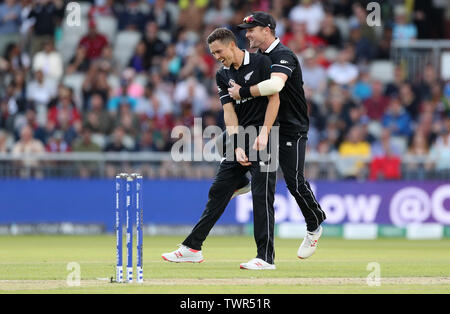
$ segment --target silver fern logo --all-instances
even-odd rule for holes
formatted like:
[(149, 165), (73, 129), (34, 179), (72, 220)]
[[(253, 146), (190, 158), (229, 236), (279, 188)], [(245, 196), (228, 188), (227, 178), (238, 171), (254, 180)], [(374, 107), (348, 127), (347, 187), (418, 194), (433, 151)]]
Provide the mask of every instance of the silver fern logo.
[(251, 72), (245, 75), (244, 77), (245, 81), (248, 81), (251, 77), (254, 72), (255, 71), (251, 71)]

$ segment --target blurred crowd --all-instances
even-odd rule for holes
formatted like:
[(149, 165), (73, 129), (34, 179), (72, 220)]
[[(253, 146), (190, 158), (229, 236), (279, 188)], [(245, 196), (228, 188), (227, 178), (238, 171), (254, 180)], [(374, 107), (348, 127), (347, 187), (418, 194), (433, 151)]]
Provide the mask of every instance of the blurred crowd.
[[(288, 0), (278, 1), (256, 0), (107, 0), (75, 1), (81, 5), (74, 9), (67, 6), (70, 1), (56, 0), (0, 0), (0, 153), (8, 152), (17, 155), (33, 152), (169, 152), (175, 139), (171, 139), (171, 131), (175, 125), (193, 126), (195, 117), (202, 117), (203, 126), (214, 125), (224, 127), (222, 110), (215, 84), (215, 73), (219, 66), (209, 53), (205, 39), (215, 27), (227, 27), (236, 34), (240, 48), (248, 48), (244, 32), (235, 27), (252, 11), (268, 11), (277, 19), (277, 37), (296, 53), (302, 65), (304, 87), (311, 116), (308, 149), (313, 154), (343, 157), (333, 167), (338, 178), (396, 179), (400, 178), (423, 179), (430, 173), (439, 174), (450, 172), (450, 82), (442, 80), (440, 71), (434, 64), (426, 64), (418, 77), (408, 77), (408, 64), (394, 64), (392, 79), (384, 82), (372, 76), (370, 69), (373, 63), (380, 60), (391, 61), (392, 42), (449, 38), (449, 1), (401, 0), (380, 2), (381, 26), (369, 26), (367, 5), (370, 1), (342, 0)], [(334, 177), (326, 163), (309, 168), (311, 177)], [(422, 163), (402, 164), (402, 159), (408, 155), (427, 159)], [(95, 165), (82, 167), (82, 176), (95, 176)], [(70, 37), (71, 29), (85, 29), (80, 37)], [(170, 176), (170, 166), (166, 167), (154, 176)], [(210, 176), (212, 172), (206, 171), (194, 176)], [(112, 176), (116, 170), (113, 165), (109, 172)], [(72, 12), (81, 14), (80, 20)], [(75, 48), (68, 50), (68, 42)]]

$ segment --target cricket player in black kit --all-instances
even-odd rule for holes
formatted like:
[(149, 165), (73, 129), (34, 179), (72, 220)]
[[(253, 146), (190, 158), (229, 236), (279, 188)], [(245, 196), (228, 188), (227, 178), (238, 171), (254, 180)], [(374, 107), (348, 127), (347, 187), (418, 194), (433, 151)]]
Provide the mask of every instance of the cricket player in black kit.
[[(271, 63), (270, 58), (261, 54), (251, 54), (247, 51), (239, 49), (236, 44), (236, 39), (231, 31), (223, 28), (219, 28), (212, 32), (208, 38), (209, 47), (214, 57), (224, 65), (216, 74), (216, 82), (218, 87), (219, 95), (224, 111), (224, 116), (228, 134), (232, 140), (234, 155), (227, 153), (227, 158), (221, 162), (218, 172), (209, 191), (209, 198), (202, 216), (191, 232), (176, 251), (163, 254), (163, 259), (174, 262), (202, 262), (203, 258), (201, 250), (202, 245), (212, 228), (224, 211), (233, 194), (240, 186), (248, 171), (251, 175), (251, 188), (253, 200), (254, 235), (257, 248), (257, 257), (239, 266), (244, 269), (275, 269), (274, 260), (274, 197), (276, 181), (276, 168), (271, 169), (254, 152), (268, 148), (269, 134), (276, 120), (279, 106), (279, 98), (277, 93), (266, 97), (247, 97), (235, 102), (228, 93), (228, 88), (232, 86), (234, 82), (242, 86), (249, 86), (270, 78), (270, 71)], [(253, 128), (257, 137), (249, 140), (246, 144), (242, 145), (242, 129)], [(252, 155), (257, 157), (253, 160)]]
[(246, 36), (249, 40), (251, 48), (259, 48), (258, 52), (263, 55), (269, 56), (272, 62), (270, 80), (263, 81), (250, 87), (236, 84), (228, 90), (232, 97), (237, 100), (241, 98), (264, 96), (279, 92), (280, 106), (278, 118), (280, 125), (279, 154), (279, 162), (288, 188), (301, 210), (307, 225), (307, 232), (304, 240), (300, 246), (297, 253), (298, 257), (302, 259), (310, 257), (316, 249), (318, 240), (322, 233), (321, 223), (325, 220), (326, 216), (316, 199), (309, 184), (304, 178), (304, 170), (307, 135), (309, 124), (308, 109), (304, 93), (302, 74), (299, 62), (295, 54), (275, 37), (276, 22), (272, 16), (264, 12), (255, 12), (245, 18), (239, 27), (247, 30)]

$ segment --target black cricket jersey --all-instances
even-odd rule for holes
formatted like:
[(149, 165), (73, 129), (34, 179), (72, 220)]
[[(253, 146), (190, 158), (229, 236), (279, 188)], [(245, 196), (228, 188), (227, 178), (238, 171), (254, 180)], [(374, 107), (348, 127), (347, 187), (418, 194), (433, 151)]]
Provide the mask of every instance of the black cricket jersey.
[(249, 87), (270, 78), (271, 68), (271, 62), (270, 58), (261, 54), (250, 53), (244, 49), (245, 56), (242, 64), (237, 71), (232, 65), (230, 68), (224, 67), (217, 71), (216, 78), (220, 100), (223, 106), (227, 103), (233, 103), (236, 114), (238, 119), (239, 125), (245, 128), (248, 126), (254, 126), (258, 127), (263, 125), (268, 102), (268, 97), (251, 97), (239, 100), (233, 100), (229, 94), (228, 89), (233, 81), (243, 87)]
[(282, 44), (278, 38), (277, 38), (264, 53), (259, 50), (259, 53), (270, 57), (271, 61), (271, 73), (277, 72), (286, 74), (288, 78), (283, 89), (279, 94), (280, 100), (280, 106), (278, 116), (278, 120), (280, 124), (280, 134), (291, 135), (295, 135), (298, 133), (306, 133), (309, 128), (309, 122), (308, 109), (304, 92), (302, 74), (300, 64), (296, 55), (287, 47)]

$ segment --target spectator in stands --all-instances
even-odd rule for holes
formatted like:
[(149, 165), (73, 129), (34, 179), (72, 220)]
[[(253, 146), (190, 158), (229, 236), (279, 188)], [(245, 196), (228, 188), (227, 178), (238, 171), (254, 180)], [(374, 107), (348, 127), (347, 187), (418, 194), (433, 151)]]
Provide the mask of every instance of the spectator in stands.
[(346, 98), (344, 94), (343, 89), (336, 85), (334, 89), (330, 90), (330, 91), (325, 103), (326, 112), (325, 115), (329, 118), (333, 118), (337, 125), (339, 131), (343, 132), (347, 128), (346, 121), (350, 104), (346, 102)]
[(429, 153), (429, 146), (426, 138), (422, 132), (416, 132), (414, 135), (405, 157), (412, 158), (421, 158), (425, 160), (421, 161), (413, 161), (409, 162), (404, 160), (405, 168), (404, 174), (406, 179), (410, 179), (408, 180), (417, 179), (421, 180), (425, 179), (426, 170), (428, 170), (429, 166), (425, 161)]
[(73, 151), (76, 152), (101, 152), (101, 150), (100, 146), (93, 142), (92, 139), (92, 134), (93, 130), (91, 130), (89, 126), (84, 126), (81, 133), (81, 137), (73, 144)]
[(37, 112), (38, 117), (37, 118), (39, 124), (43, 126), (46, 122), (47, 118), (47, 105), (55, 94), (56, 92), (56, 88), (54, 82), (45, 79), (42, 70), (37, 70), (34, 74), (34, 79), (28, 84), (27, 89), (27, 100), (33, 102)]
[(12, 155), (17, 156), (26, 157), (17, 162), (20, 167), (20, 176), (23, 177), (27, 176), (30, 174), (41, 178), (42, 174), (39, 168), (41, 164), (39, 161), (31, 157), (27, 157), (27, 155), (32, 154), (40, 154), (45, 152), (45, 148), (42, 142), (33, 138), (33, 131), (31, 127), (26, 124), (22, 129), (20, 135), (20, 140), (16, 142), (12, 149)]
[(194, 34), (200, 34), (203, 26), (203, 17), (205, 12), (206, 12), (208, 1), (204, 0), (200, 1), (190, 0), (179, 0), (179, 7), (180, 11), (179, 12), (178, 23), (179, 27), (183, 28), (190, 32)]
[(123, 127), (121, 126), (117, 126), (114, 130), (113, 132), (111, 141), (108, 143), (104, 150), (106, 152), (124, 152), (128, 151), (128, 149), (125, 144), (125, 137), (126, 133)]
[(420, 103), (413, 90), (411, 84), (410, 84), (406, 82), (400, 86), (399, 97), (403, 107), (407, 110), (412, 119), (416, 120), (418, 116), (420, 108)]
[(173, 110), (172, 105), (172, 101), (167, 93), (163, 90), (157, 88), (150, 82), (146, 87), (144, 97), (141, 97), (138, 101), (137, 107), (135, 111), (138, 115), (143, 116), (147, 118), (153, 119), (155, 123), (159, 127), (163, 127), (172, 128), (172, 114)]
[(16, 137), (19, 137), (20, 131), (25, 125), (29, 125), (33, 129), (34, 137), (35, 138), (45, 144), (47, 140), (49, 134), (46, 129), (42, 126), (38, 124), (36, 110), (31, 106), (26, 109), (25, 113), (21, 116), (16, 118), (14, 122), (14, 126), (15, 128), (14, 133), (17, 134)]
[(4, 98), (0, 100), (0, 129), (3, 129), (7, 131), (12, 132), (14, 129), (14, 122), (15, 116), (10, 110), (8, 102), (8, 99)]
[(198, 117), (206, 110), (209, 108), (208, 104), (208, 100), (207, 91), (203, 84), (199, 84), (199, 83), (193, 76), (187, 79), (178, 83), (174, 91), (174, 100), (177, 107), (178, 112), (182, 112), (187, 110), (185, 106), (183, 109), (183, 104), (188, 104), (192, 105), (191, 109), (194, 116)]
[(333, 14), (336, 16), (340, 17), (349, 18), (352, 14), (352, 8), (353, 0), (338, 0), (337, 2), (336, 0), (332, 7), (333, 9)]
[(205, 25), (213, 25), (219, 27), (227, 25), (233, 16), (233, 12), (232, 8), (225, 6), (223, 0), (211, 0), (209, 6), (204, 15), (203, 20)]
[(338, 152), (340, 157), (342, 158), (337, 164), (338, 171), (346, 178), (350, 179), (354, 179), (362, 176), (364, 170), (365, 160), (370, 157), (371, 151), (370, 144), (364, 140), (363, 136), (363, 132), (361, 126), (357, 125), (351, 128), (347, 135), (346, 139), (340, 144)]
[(86, 74), (85, 79), (82, 85), (83, 109), (87, 108), (90, 97), (94, 94), (100, 94), (102, 97), (105, 104), (109, 100), (110, 92), (111, 88), (108, 81), (107, 72), (99, 68), (97, 65), (94, 64), (90, 66), (89, 70)]
[(0, 4), (0, 55), (4, 54), (4, 48), (12, 42), (17, 42), (19, 38), (20, 16), (20, 6), (16, 0), (6, 0)]
[(78, 72), (83, 72), (81, 73), (87, 72), (90, 66), (90, 61), (87, 57), (86, 51), (87, 51), (86, 47), (79, 45), (81, 46), (78, 46), (74, 56), (73, 56), (68, 65), (66, 69), (66, 75), (69, 75)]
[(395, 7), (395, 22), (393, 28), (393, 40), (400, 41), (409, 41), (413, 40), (417, 38), (417, 30), (416, 26), (408, 21), (409, 19), (407, 11), (405, 7), (401, 5)]
[(302, 62), (302, 69), (304, 84), (304, 88), (308, 89), (315, 95), (320, 95), (326, 91), (327, 85), (327, 76), (326, 72), (324, 68), (318, 64), (317, 60), (316, 51), (311, 48), (307, 48), (302, 55), (303, 64)]
[(151, 21), (146, 24), (145, 32), (143, 37), (143, 41), (146, 47), (146, 53), (145, 55), (146, 61), (150, 67), (154, 65), (159, 64), (164, 56), (166, 49), (166, 44), (159, 38), (158, 34), (159, 30), (158, 25), (156, 22)]
[(148, 14), (148, 5), (139, 1), (141, 0), (128, 0), (120, 9), (116, 9), (116, 15), (118, 19), (118, 29), (122, 31), (123, 30), (143, 32), (144, 30), (145, 24), (149, 17)]
[(322, 22), (320, 30), (318, 34), (318, 36), (324, 40), (327, 44), (336, 48), (341, 48), (342, 46), (342, 38), (341, 33), (337, 27), (335, 23), (334, 16), (329, 11), (325, 16)]
[(311, 0), (299, 0), (297, 5), (291, 10), (289, 14), (289, 18), (292, 22), (299, 23), (306, 23), (306, 30), (309, 35), (315, 35), (319, 32), (321, 25), (322, 21), (325, 17), (325, 13), (322, 6), (319, 1)]
[(122, 73), (121, 81), (121, 85), (117, 90), (113, 91), (113, 94), (116, 95), (125, 94), (135, 99), (139, 99), (138, 98), (143, 96), (144, 92), (144, 87), (141, 83), (136, 80), (136, 72), (134, 69), (130, 68), (126, 68)]
[(441, 133), (434, 144), (432, 145), (429, 156), (431, 160), (435, 170), (437, 177), (442, 179), (446, 179), (450, 178), (450, 116), (446, 116), (444, 120), (444, 126)]
[[(81, 134), (81, 138), (77, 139), (77, 140), (73, 145), (73, 152), (89, 152), (93, 153), (97, 152), (101, 152), (101, 147), (92, 141), (92, 130), (88, 127), (83, 127)], [(77, 162), (76, 165), (79, 170), (80, 177), (84, 178), (88, 178), (93, 176), (97, 172), (98, 165), (95, 161), (93, 162), (86, 161), (84, 162)]]
[(292, 49), (294, 53), (298, 54), (305, 50), (307, 47), (318, 49), (326, 46), (326, 41), (316, 35), (312, 35), (307, 33), (306, 28), (306, 23), (298, 23), (292, 22), (288, 30), (281, 39), (282, 43)]
[(27, 90), (25, 72), (19, 70), (14, 72), (13, 78), (7, 90), (11, 93), (9, 94), (16, 104), (18, 112), (24, 112), (28, 106), (27, 97)]
[(442, 83), (439, 79), (435, 68), (432, 64), (428, 64), (424, 67), (423, 72), (423, 80), (413, 88), (416, 91), (417, 95), (420, 100), (430, 99), (432, 96), (432, 87), (437, 85), (441, 85)]
[(128, 63), (128, 67), (133, 69), (136, 73), (147, 72), (151, 65), (147, 62), (150, 60), (146, 57), (146, 46), (144, 42), (140, 41), (136, 46), (135, 50)]
[(398, 136), (402, 136), (408, 138), (412, 133), (412, 127), (411, 125), (412, 121), (410, 115), (405, 109), (398, 98), (392, 98), (386, 112), (382, 118), (382, 125), (386, 128), (390, 129), (393, 135)]
[(376, 47), (374, 43), (371, 42), (368, 38), (364, 37), (363, 38), (362, 29), (360, 25), (355, 25), (351, 27), (350, 34), (350, 42), (354, 45), (355, 53), (355, 63), (366, 63), (374, 59), (376, 51)]
[(110, 45), (103, 47), (102, 55), (97, 59), (94, 62), (100, 71), (103, 71), (105, 74), (110, 75), (118, 75), (120, 69), (118, 61), (115, 58), (113, 54), (113, 50), (111, 46)]
[(108, 39), (102, 34), (98, 32), (96, 23), (93, 19), (89, 23), (89, 31), (86, 35), (81, 38), (79, 45), (85, 47), (86, 51), (86, 57), (90, 62), (102, 56), (103, 49), (108, 45)]
[(390, 155), (397, 156), (401, 156), (402, 152), (402, 148), (392, 139), (391, 134), (391, 129), (384, 128), (381, 132), (381, 134), (377, 140), (371, 145), (371, 155), (374, 157), (381, 157)]
[(113, 122), (110, 115), (105, 108), (104, 100), (101, 94), (94, 94), (90, 97), (88, 109), (85, 113), (84, 118), (83, 125), (88, 128), (92, 132), (104, 135), (110, 134), (112, 128)]
[(385, 155), (376, 157), (370, 162), (370, 166), (369, 179), (372, 180), (397, 180), (401, 178), (401, 159), (397, 156), (391, 155), (389, 152)]
[(371, 85), (372, 95), (367, 99), (363, 103), (367, 113), (368, 117), (373, 120), (380, 120), (383, 116), (387, 108), (388, 108), (390, 99), (384, 95), (384, 87), (382, 82), (377, 80), (373, 80)]
[(393, 31), (391, 26), (387, 25), (383, 28), (383, 31), (381, 37), (377, 43), (376, 48), (375, 59), (380, 60), (390, 60), (391, 56), (391, 44), (393, 35)]
[(135, 149), (137, 151), (148, 151), (146, 152), (158, 151), (158, 148), (155, 142), (153, 132), (149, 131), (145, 132), (143, 132), (139, 138), (139, 140)]
[(155, 21), (157, 25), (159, 30), (161, 31), (165, 38), (171, 38), (173, 33), (175, 30), (177, 24), (176, 17), (178, 13), (178, 9), (174, 3), (167, 2), (166, 0), (154, 0), (149, 13), (149, 21)]
[(55, 50), (54, 46), (53, 41), (48, 40), (43, 43), (43, 49), (35, 54), (33, 60), (33, 72), (38, 70), (42, 71), (46, 78), (53, 80), (55, 84), (59, 81), (62, 76), (64, 71), (64, 67), (62, 58), (60, 53)]
[(372, 97), (373, 92), (371, 78), (370, 74), (368, 70), (363, 68), (359, 73), (359, 77), (352, 89), (352, 97), (356, 100), (354, 101), (363, 102)]
[(405, 83), (405, 71), (402, 65), (396, 64), (394, 70), (394, 79), (393, 81), (386, 84), (385, 93), (386, 96), (391, 97), (397, 96), (399, 95), (401, 86)]
[(66, 143), (63, 137), (63, 133), (60, 131), (55, 131), (50, 137), (45, 148), (47, 152), (56, 153), (64, 153), (69, 152), (72, 150), (71, 149), (67, 142)]
[(31, 52), (33, 56), (41, 47), (43, 43), (47, 41), (53, 41), (56, 28), (60, 23), (64, 16), (64, 5), (63, 1), (57, 0), (37, 0), (33, 2), (33, 7), (28, 17), (34, 21), (33, 28), (33, 35), (31, 41)]
[(32, 32), (35, 21), (34, 18), (30, 18), (30, 14), (33, 8), (33, 5), (32, 0), (20, 0), (20, 22), (21, 20), (20, 31), (22, 48), (28, 51), (29, 53), (30, 43), (30, 36)]
[[(345, 119), (346, 129), (343, 131), (346, 133), (350, 130), (352, 126), (357, 125), (361, 125), (364, 132), (366, 132), (366, 127), (368, 123), (370, 120), (365, 113), (365, 109), (362, 105), (349, 102), (347, 106), (344, 118)], [(369, 140), (368, 136), (365, 136), (365, 140)]]
[(115, 125), (117, 126), (121, 126), (126, 134), (131, 136), (134, 138), (137, 136), (140, 130), (140, 126), (138, 118), (134, 113), (131, 108), (130, 104), (126, 102), (121, 102), (119, 106), (118, 110), (116, 114)]
[(6, 72), (10, 72), (20, 70), (28, 71), (31, 65), (31, 61), (29, 55), (25, 52), (21, 50), (18, 44), (14, 43), (10, 43), (5, 50), (4, 56), (4, 60), (7, 64), (4, 70)]
[(10, 149), (10, 139), (9, 134), (5, 131), (1, 129), (0, 130), (0, 154), (4, 153), (8, 153)]
[(94, 20), (98, 17), (103, 16), (114, 17), (114, 0), (95, 0), (94, 3), (89, 10), (88, 15), (89, 20)]
[(205, 79), (211, 79), (214, 73), (214, 69), (216, 62), (214, 58), (213, 59), (210, 53), (206, 53), (204, 43), (198, 42), (192, 49), (185, 60), (184, 65), (181, 69), (179, 75), (179, 79), (184, 79), (190, 77), (196, 77), (199, 82), (204, 82)]
[(182, 66), (182, 58), (177, 54), (175, 50), (175, 46), (172, 44), (167, 47), (166, 54), (162, 60), (161, 65), (161, 73), (164, 79), (171, 82), (176, 82)]
[(361, 30), (362, 35), (361, 36), (366, 39), (373, 43), (377, 43), (377, 40), (374, 27), (368, 25), (367, 20), (367, 11), (365, 7), (359, 2), (353, 2), (352, 7), (353, 16), (348, 20), (350, 28), (359, 26)]
[(75, 127), (76, 129), (80, 129), (81, 123), (81, 116), (74, 104), (70, 94), (70, 92), (67, 88), (59, 97), (57, 101), (55, 106), (50, 109), (48, 113), (48, 120), (55, 124), (57, 128), (62, 128), (64, 124), (68, 123), (68, 127)]
[(337, 61), (332, 64), (327, 71), (328, 77), (334, 82), (340, 85), (346, 85), (353, 84), (357, 80), (359, 72), (357, 66), (350, 62), (351, 56), (351, 51), (347, 48), (343, 49), (345, 50), (340, 51)]

